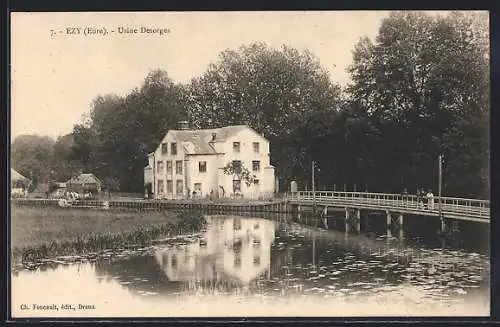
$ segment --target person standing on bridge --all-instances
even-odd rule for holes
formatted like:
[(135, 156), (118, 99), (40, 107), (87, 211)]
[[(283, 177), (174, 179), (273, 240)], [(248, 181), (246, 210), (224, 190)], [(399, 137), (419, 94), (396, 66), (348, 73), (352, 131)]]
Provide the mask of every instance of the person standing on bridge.
[(417, 206), (418, 208), (423, 207), (423, 198), (424, 194), (422, 190), (419, 188), (418, 187), (416, 194)]
[(434, 210), (434, 196), (431, 189), (429, 189), (427, 195), (426, 194), (427, 200), (427, 204), (429, 210)]
[(402, 199), (403, 201), (407, 201), (408, 199), (408, 192), (407, 188), (404, 188), (403, 192), (401, 193)]

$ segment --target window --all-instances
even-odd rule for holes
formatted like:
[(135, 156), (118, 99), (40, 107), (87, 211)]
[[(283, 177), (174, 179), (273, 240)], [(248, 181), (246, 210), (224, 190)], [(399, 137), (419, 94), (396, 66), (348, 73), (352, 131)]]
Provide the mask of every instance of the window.
[(234, 160), (232, 163), (234, 169), (236, 173), (240, 173), (242, 169), (242, 162), (239, 160)]
[(162, 161), (157, 161), (157, 173), (163, 173), (164, 167), (164, 162)]
[(256, 266), (260, 266), (260, 256), (255, 256), (253, 259), (253, 265)]
[(259, 223), (255, 223), (253, 227), (255, 230), (259, 229)]
[(158, 180), (157, 183), (158, 194), (163, 194), (164, 192), (164, 184), (163, 180)]
[(237, 153), (241, 152), (240, 151), (240, 142), (233, 142), (233, 151)]
[(176, 255), (172, 255), (171, 266), (172, 268), (176, 268), (177, 266), (177, 259)]
[(241, 192), (241, 180), (233, 180), (233, 193), (236, 193)]
[(183, 180), (177, 180), (176, 183), (176, 194), (178, 195), (182, 195), (183, 193)]
[(172, 174), (172, 161), (166, 161), (166, 170), (167, 174)]
[(258, 153), (260, 152), (259, 143), (260, 142), (253, 142), (253, 149), (254, 153)]
[(167, 194), (173, 194), (173, 181), (171, 180), (167, 180)]
[(206, 165), (206, 161), (200, 161), (199, 164), (199, 172), (201, 173), (205, 173), (207, 168)]
[(163, 154), (167, 154), (168, 152), (168, 143), (162, 143), (161, 148), (161, 153)]
[(259, 184), (259, 179), (254, 179), (253, 184), (254, 182), (254, 185), (258, 186)]
[(260, 161), (252, 161), (252, 170), (255, 171), (260, 171)]
[(175, 143), (171, 143), (171, 155), (177, 155), (177, 144)]
[(183, 166), (182, 165), (182, 161), (176, 161), (176, 174), (178, 174), (182, 175)]
[(201, 192), (202, 184), (200, 183), (195, 183), (194, 186), (194, 191)]
[(241, 256), (238, 252), (238, 254), (235, 254), (234, 263), (234, 267), (236, 268), (240, 268), (241, 266)]
[(233, 221), (233, 230), (241, 230), (242, 227), (241, 220), (240, 218), (234, 218)]

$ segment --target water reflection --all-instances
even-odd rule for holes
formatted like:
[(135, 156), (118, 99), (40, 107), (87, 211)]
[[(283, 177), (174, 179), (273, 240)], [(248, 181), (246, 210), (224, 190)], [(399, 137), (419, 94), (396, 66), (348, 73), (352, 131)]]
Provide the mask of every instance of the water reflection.
[(164, 247), (159, 247), (155, 250), (154, 257), (163, 270), (170, 281), (201, 281), (208, 280), (233, 279), (243, 284), (247, 284), (261, 274), (270, 269), (271, 245), (274, 239), (275, 223), (274, 221), (257, 218), (249, 218), (235, 217), (229, 218), (222, 216), (212, 216), (207, 218), (208, 227), (201, 237), (189, 243), (172, 244)]
[[(105, 260), (79, 264), (77, 271), (71, 264), (64, 270), (59, 265), (46, 271), (23, 271), (13, 278), (13, 288), (27, 292), (29, 285), (52, 283), (53, 293), (62, 298), (71, 292), (93, 293), (104, 301), (116, 301), (115, 294), (120, 294), (120, 299), (135, 303), (129, 315), (133, 316), (140, 303), (148, 303), (150, 312), (164, 301), (173, 301), (184, 308), (194, 299), (213, 305), (231, 299), (230, 303), (250, 303), (257, 298), (264, 307), (285, 300), (304, 305), (316, 300), (322, 305), (336, 303), (361, 314), (376, 314), (375, 306), (389, 306), (393, 313), (423, 315), (439, 308), (443, 310), (439, 314), (470, 314), (489, 314), (489, 265), (487, 257), (475, 253), (414, 247), (398, 242), (392, 243), (361, 235), (352, 235), (282, 220), (229, 216), (207, 216), (207, 228), (200, 235), (171, 240), (138, 253), (126, 250), (111, 255)], [(56, 280), (81, 278), (85, 271), (85, 283), (62, 284), (59, 291)], [(320, 315), (342, 315), (346, 312), (326, 311)], [(109, 297), (93, 288), (110, 289)], [(361, 309), (359, 303), (371, 303)], [(235, 310), (222, 315), (236, 314)], [(195, 315), (204, 315), (198, 310)]]

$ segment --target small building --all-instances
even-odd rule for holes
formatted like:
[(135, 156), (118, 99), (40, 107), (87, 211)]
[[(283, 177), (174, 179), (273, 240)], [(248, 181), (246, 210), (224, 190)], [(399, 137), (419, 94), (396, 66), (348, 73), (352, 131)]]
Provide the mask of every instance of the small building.
[(26, 195), (28, 190), (31, 185), (31, 180), (28, 178), (24, 176), (15, 170), (11, 168), (11, 195), (14, 196), (24, 196)]
[(99, 194), (101, 191), (102, 183), (94, 174), (90, 173), (81, 173), (81, 174), (73, 177), (65, 183), (65, 187), (67, 191), (82, 194), (90, 192), (95, 195)]
[[(273, 196), (275, 189), (275, 169), (270, 163), (270, 144), (268, 140), (251, 128), (245, 125), (237, 125), (211, 129), (190, 129), (187, 122), (179, 122), (179, 128), (168, 132), (158, 146), (156, 150), (148, 155), (148, 166), (144, 168), (144, 179), (145, 193), (150, 194), (157, 199), (165, 198), (169, 199), (193, 197), (231, 197), (235, 196), (254, 199)], [(243, 171), (251, 173), (246, 175), (226, 169), (228, 167), (239, 167), (239, 171)]]
[(49, 183), (43, 182), (39, 182), (34, 189), (30, 194), (31, 197), (38, 198), (48, 198), (50, 195), (50, 187)]

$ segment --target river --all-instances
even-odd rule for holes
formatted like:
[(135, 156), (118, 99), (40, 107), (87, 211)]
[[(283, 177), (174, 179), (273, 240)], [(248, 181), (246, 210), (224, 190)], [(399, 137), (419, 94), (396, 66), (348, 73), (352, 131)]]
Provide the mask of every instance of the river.
[(36, 269), (12, 271), (12, 317), (182, 317), (205, 316), (327, 316), (335, 317), (374, 316), (488, 316), (490, 311), (490, 278), (489, 255), (466, 249), (444, 249), (380, 239), (362, 234), (356, 235), (300, 223), (290, 217), (268, 219), (251, 217), (207, 215), (207, 227), (200, 233), (136, 250), (108, 251), (101, 257), (85, 261), (76, 257), (49, 261)]

